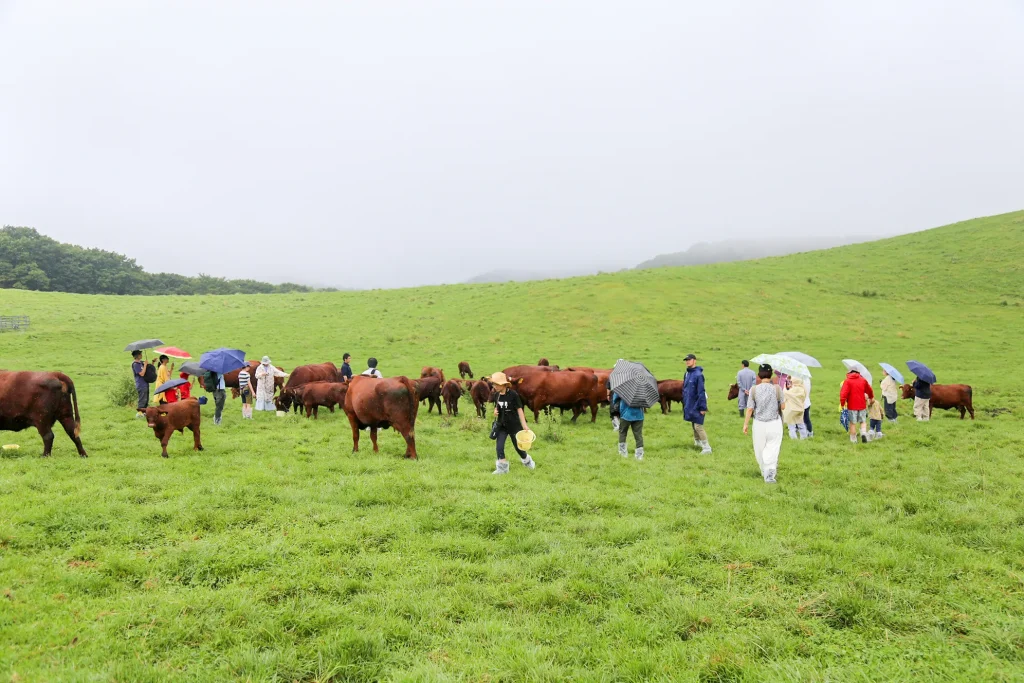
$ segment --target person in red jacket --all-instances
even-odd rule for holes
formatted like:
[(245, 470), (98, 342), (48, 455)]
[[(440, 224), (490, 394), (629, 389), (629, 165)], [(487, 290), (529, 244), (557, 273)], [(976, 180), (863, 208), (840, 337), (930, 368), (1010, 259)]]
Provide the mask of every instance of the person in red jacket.
[(868, 400), (874, 398), (873, 390), (869, 382), (856, 371), (850, 371), (841, 388), (840, 399), (841, 407), (848, 409), (849, 419), (849, 430), (851, 442), (857, 443), (857, 427), (860, 426), (861, 439), (864, 443), (868, 443), (867, 426), (867, 408)]

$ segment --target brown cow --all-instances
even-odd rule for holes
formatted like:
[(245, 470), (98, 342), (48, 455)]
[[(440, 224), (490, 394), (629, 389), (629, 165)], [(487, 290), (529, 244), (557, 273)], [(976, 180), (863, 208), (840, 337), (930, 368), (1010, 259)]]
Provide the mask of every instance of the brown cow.
[(538, 361), (537, 366), (549, 366), (550, 364), (547, 358), (542, 358)]
[(738, 384), (734, 384), (730, 385), (727, 396), (727, 400), (733, 400), (738, 398), (739, 394), (739, 388)]
[(67, 375), (57, 372), (0, 371), (0, 431), (20, 431), (29, 427), (35, 427), (42, 438), (44, 447), (43, 457), (50, 457), (54, 439), (53, 424), (59, 422), (74, 443), (80, 456), (87, 457), (80, 436), (80, 417), (74, 383)]
[[(574, 371), (589, 372), (596, 375), (598, 382), (594, 389), (593, 402), (589, 401), (586, 403), (597, 406), (605, 406), (610, 404), (610, 394), (608, 388), (608, 383), (612, 369), (599, 369), (573, 366), (568, 368), (569, 371)], [(597, 407), (591, 409), (596, 412)]]
[(352, 428), (353, 438), (353, 452), (358, 452), (360, 429), (369, 428), (374, 452), (378, 452), (377, 437), (377, 430), (393, 427), (403, 436), (407, 444), (405, 457), (416, 459), (414, 428), (419, 405), (413, 383), (406, 377), (402, 376), (384, 379), (380, 379), (358, 376), (350, 380), (344, 407)]
[(421, 402), (428, 401), (428, 415), (436, 404), (438, 410), (438, 414), (441, 414), (442, 379), (434, 376), (429, 376), (413, 380), (417, 400)]
[(466, 379), (464, 378), (468, 376), (472, 380), (474, 376), (469, 363), (465, 361), (463, 361), (458, 364), (459, 373), (461, 378)]
[[(929, 419), (934, 408), (946, 410), (955, 409), (959, 410), (961, 420), (965, 419), (966, 412), (970, 413), (971, 418), (975, 420), (975, 414), (973, 406), (973, 391), (971, 386), (962, 384), (947, 385), (933, 384), (931, 388), (932, 393), (929, 405)], [(902, 398), (914, 400), (915, 394), (913, 387), (905, 383), (902, 387)]]
[(434, 377), (439, 378), (442, 384), (446, 381), (444, 373), (441, 368), (430, 366), (424, 366), (421, 371), (421, 378)]
[[(233, 399), (240, 396), (238, 381), (239, 369), (224, 374), (225, 388), (231, 389), (231, 395)], [(256, 368), (260, 365), (259, 361), (250, 360), (248, 363), (248, 370), (250, 374), (250, 381), (254, 394), (258, 387), (258, 382), (255, 372)], [(274, 377), (275, 387), (275, 394), (285, 386), (285, 377)], [(277, 369), (284, 371), (283, 368), (278, 367)]]
[(662, 413), (665, 414), (671, 413), (671, 404), (673, 401), (682, 404), (682, 392), (683, 382), (680, 380), (669, 379), (657, 381), (659, 397)]
[(328, 407), (332, 415), (336, 404), (343, 408), (345, 397), (348, 387), (348, 382), (325, 382), (321, 381), (306, 384), (290, 391), (295, 392), (295, 405), (304, 407), (307, 420), (312, 415), (314, 419), (318, 419), (318, 407)]
[(590, 405), (592, 416), (592, 422), (596, 422), (597, 406), (595, 399), (597, 376), (593, 373), (570, 371), (545, 371), (534, 367), (532, 372), (516, 373), (514, 368), (508, 368), (503, 372), (509, 377), (526, 406), (534, 413), (534, 420), (538, 421), (540, 411), (547, 406), (565, 406), (574, 410), (573, 423), (578, 417), (581, 403)]
[(198, 400), (193, 397), (182, 401), (163, 404), (159, 406), (151, 406), (146, 409), (146, 415), (148, 426), (154, 430), (154, 434), (161, 444), (162, 450), (161, 456), (165, 458), (169, 457), (167, 447), (174, 430), (183, 433), (185, 427), (189, 428), (193, 434), (195, 451), (204, 451), (201, 441), (200, 430), (201, 415)]
[(317, 381), (338, 382), (341, 378), (337, 366), (332, 362), (326, 362), (324, 363), (299, 366), (292, 371), (284, 388), (294, 388), (312, 382)]
[(444, 385), (441, 392), (447, 414), (458, 416), (458, 402), (463, 392), (463, 387), (457, 380), (449, 380)]
[(494, 390), (487, 380), (480, 380), (472, 383), (469, 389), (469, 394), (474, 404), (478, 416), (482, 418), (486, 417), (486, 404), (494, 399)]

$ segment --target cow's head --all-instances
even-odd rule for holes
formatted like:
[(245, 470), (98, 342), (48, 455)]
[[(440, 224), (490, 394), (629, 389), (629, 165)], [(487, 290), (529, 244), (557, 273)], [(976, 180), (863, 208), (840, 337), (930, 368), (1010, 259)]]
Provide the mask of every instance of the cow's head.
[(157, 407), (151, 406), (146, 409), (147, 426), (151, 428), (157, 428), (161, 426), (166, 422), (164, 418), (166, 417), (167, 411)]
[(279, 396), (274, 399), (275, 406), (278, 411), (288, 411), (291, 407), (294, 400), (294, 390), (288, 389), (290, 390), (283, 390)]
[(728, 391), (727, 400), (733, 400), (738, 398), (739, 394), (739, 389), (738, 384), (731, 384)]
[(547, 358), (542, 358), (538, 361), (537, 365), (540, 366), (549, 366), (549, 362)]
[(901, 388), (902, 394), (902, 398), (907, 399), (911, 399), (915, 398), (915, 394), (914, 390), (912, 386), (908, 384), (903, 384)]

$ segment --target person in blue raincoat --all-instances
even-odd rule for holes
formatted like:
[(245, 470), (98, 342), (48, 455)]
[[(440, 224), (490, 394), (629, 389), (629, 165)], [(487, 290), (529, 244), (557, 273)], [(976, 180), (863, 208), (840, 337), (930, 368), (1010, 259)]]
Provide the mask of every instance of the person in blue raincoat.
[(701, 454), (711, 454), (712, 452), (706, 432), (703, 425), (707, 409), (707, 398), (703, 373), (703, 368), (696, 364), (696, 356), (692, 353), (685, 356), (686, 372), (683, 382), (683, 395), (684, 419), (692, 424), (694, 439), (694, 444), (702, 448)]
[(635, 456), (636, 460), (641, 461), (644, 457), (643, 425), (644, 417), (644, 409), (630, 406), (616, 394), (611, 393), (611, 406), (619, 414), (618, 431), (618, 452), (623, 457), (628, 457), (627, 434), (631, 428), (636, 443)]

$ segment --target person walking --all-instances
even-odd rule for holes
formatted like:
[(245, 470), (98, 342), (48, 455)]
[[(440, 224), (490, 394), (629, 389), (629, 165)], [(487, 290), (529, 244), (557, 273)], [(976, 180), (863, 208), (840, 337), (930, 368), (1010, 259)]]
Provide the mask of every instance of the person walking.
[(527, 452), (521, 450), (515, 437), (517, 433), (528, 429), (521, 398), (518, 393), (511, 388), (511, 384), (506, 375), (500, 372), (496, 372), (489, 378), (496, 391), (494, 415), (496, 419), (493, 437), (496, 443), (496, 453), (497, 457), (496, 468), (493, 474), (507, 474), (509, 470), (509, 464), (505, 456), (505, 442), (511, 436), (511, 442), (523, 465), (530, 469), (535, 469), (535, 463)]
[(343, 362), (340, 371), (340, 377), (342, 381), (352, 380), (353, 374), (350, 363), (351, 356), (348, 352), (343, 355)]
[(377, 368), (378, 362), (376, 358), (370, 357), (367, 362), (368, 368), (360, 375), (365, 376), (379, 378), (383, 378), (382, 374)]
[(691, 353), (685, 357), (686, 369), (683, 386), (684, 419), (692, 424), (694, 439), (694, 445), (702, 448), (701, 454), (711, 454), (712, 452), (706, 432), (703, 425), (707, 409), (707, 398), (703, 373), (703, 368), (696, 364), (696, 356)]
[(746, 435), (753, 417), (752, 439), (755, 457), (765, 483), (776, 484), (778, 463), (783, 435), (782, 416), (786, 406), (782, 389), (772, 381), (772, 367), (766, 364), (759, 367), (758, 374), (759, 382), (751, 390), (742, 432)]
[(203, 388), (208, 392), (212, 393), (214, 398), (215, 413), (214, 418), (214, 425), (220, 425), (226, 397), (226, 391), (224, 378), (221, 374), (211, 371), (207, 371), (203, 377)]
[(848, 410), (849, 429), (850, 439), (852, 443), (857, 443), (857, 429), (859, 425), (862, 442), (867, 443), (869, 439), (867, 432), (868, 427), (867, 416), (867, 410), (868, 400), (874, 398), (874, 393), (870, 384), (855, 370), (851, 370), (841, 387), (840, 396), (840, 406)]
[(917, 421), (926, 422), (930, 420), (930, 403), (932, 391), (931, 384), (917, 377), (912, 386), (915, 395), (913, 411)]
[(806, 393), (804, 381), (797, 377), (790, 377), (789, 386), (783, 393), (784, 403), (786, 407), (783, 413), (783, 422), (787, 425), (790, 439), (808, 439), (808, 434), (804, 419), (805, 412), (803, 407), (806, 400)]
[(896, 423), (898, 418), (897, 408), (898, 392), (899, 386), (895, 379), (885, 371), (880, 385), (883, 398), (885, 418), (892, 423)]
[(149, 383), (146, 379), (146, 372), (148, 363), (144, 362), (142, 356), (142, 351), (136, 350), (132, 352), (133, 361), (132, 364), (132, 372), (138, 397), (137, 402), (137, 418), (141, 418), (145, 416), (145, 412), (149, 402)]
[(868, 401), (867, 409), (869, 424), (868, 439), (871, 441), (884, 437), (882, 430), (882, 423), (883, 411), (881, 403), (874, 397)]
[(287, 376), (283, 371), (273, 366), (268, 356), (263, 356), (259, 366), (255, 369), (256, 387), (256, 401), (255, 410), (260, 411), (275, 411), (274, 397), (276, 378)]
[[(171, 374), (173, 370), (174, 366), (167, 355), (160, 355), (158, 360), (157, 377), (155, 382), (158, 387), (171, 379)], [(161, 404), (169, 402), (167, 395), (173, 392), (164, 392), (155, 394), (154, 398)]]
[(624, 458), (628, 457), (627, 438), (628, 431), (632, 430), (635, 443), (635, 459), (640, 462), (644, 457), (643, 429), (644, 409), (630, 406), (616, 394), (611, 393), (611, 405), (619, 414), (618, 427), (618, 452)]
[(252, 399), (252, 393), (251, 376), (247, 366), (240, 369), (238, 376), (238, 384), (239, 392), (242, 402), (242, 415), (243, 419), (252, 419), (253, 412), (251, 403)]
[(741, 370), (737, 373), (736, 381), (739, 391), (738, 400), (739, 417), (743, 417), (746, 409), (749, 392), (758, 381), (756, 373), (750, 369), (748, 360), (741, 360)]

